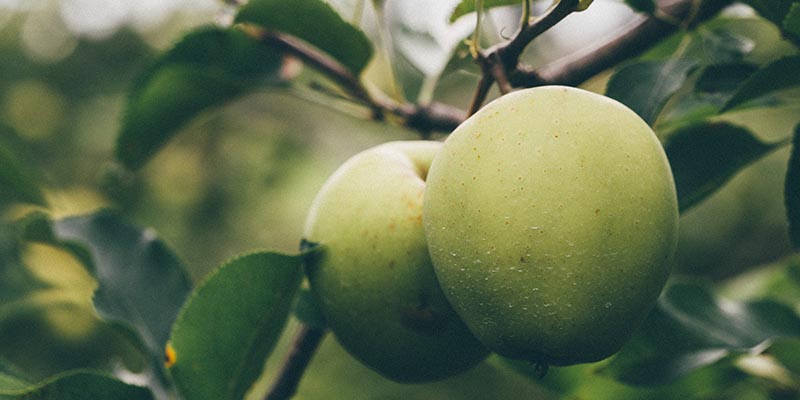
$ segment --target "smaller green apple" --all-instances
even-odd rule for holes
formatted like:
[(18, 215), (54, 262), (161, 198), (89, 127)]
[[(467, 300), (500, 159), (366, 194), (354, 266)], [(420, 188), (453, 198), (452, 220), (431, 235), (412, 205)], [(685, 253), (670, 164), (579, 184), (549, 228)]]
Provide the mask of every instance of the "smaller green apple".
[(479, 362), (489, 353), (473, 336), (448, 303), (438, 284), (428, 252), (422, 220), (422, 207), (427, 171), (434, 156), (441, 147), (441, 143), (425, 141), (387, 143), (359, 153), (343, 164), (327, 181), (313, 202), (305, 230), (305, 240), (325, 246), (322, 254), (309, 262), (307, 272), (311, 287), (334, 335), (349, 353), (387, 378), (402, 382), (433, 381), (467, 370)]

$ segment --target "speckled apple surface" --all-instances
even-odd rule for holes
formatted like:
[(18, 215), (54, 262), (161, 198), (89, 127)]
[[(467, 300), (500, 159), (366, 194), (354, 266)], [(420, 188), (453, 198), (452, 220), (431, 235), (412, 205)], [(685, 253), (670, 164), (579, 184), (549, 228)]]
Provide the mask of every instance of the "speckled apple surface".
[(448, 300), (477, 337), (489, 348), (507, 357), (554, 365), (566, 365), (600, 360), (618, 351), (653, 306), (668, 277), (677, 238), (678, 212), (674, 181), (664, 151), (650, 127), (626, 106), (606, 97), (575, 88), (552, 86), (518, 91), (502, 97), (487, 105), (452, 132), (430, 167), (424, 206), (425, 230), (437, 276)]
[(308, 264), (307, 271), (312, 290), (316, 297), (332, 331), (340, 343), (354, 356), (386, 377), (400, 382), (415, 382), (436, 380), (464, 371), (481, 361), (489, 353), (474, 337), (448, 304), (437, 282), (426, 244), (422, 219), (422, 208), (426, 174), (434, 156), (442, 146), (440, 142), (410, 141), (387, 143), (359, 153), (344, 163), (327, 181), (313, 202), (305, 229), (305, 239), (324, 246), (321, 257)]

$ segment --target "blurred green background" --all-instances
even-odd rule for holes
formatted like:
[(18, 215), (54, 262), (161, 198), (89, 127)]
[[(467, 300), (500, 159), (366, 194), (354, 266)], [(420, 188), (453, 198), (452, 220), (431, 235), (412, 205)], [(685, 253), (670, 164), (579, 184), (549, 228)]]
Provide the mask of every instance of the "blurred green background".
[[(85, 213), (101, 207), (113, 207), (137, 225), (152, 227), (186, 264), (194, 282), (232, 256), (256, 249), (297, 250), (307, 209), (321, 184), (340, 163), (358, 151), (386, 141), (418, 138), (414, 132), (382, 123), (372, 122), (311, 98), (315, 94), (289, 87), (255, 93), (195, 119), (136, 175), (123, 170), (114, 163), (113, 148), (123, 110), (127, 89), (136, 73), (193, 27), (227, 19), (229, 6), (217, 1), (150, 0), (146, 1), (0, 0), (0, 121), (14, 129), (25, 160), (43, 176), (52, 213), (57, 217)], [(41, 377), (69, 368), (87, 366), (135, 368), (143, 362), (123, 335), (95, 319), (91, 307), (92, 281), (68, 255), (39, 244), (25, 250), (34, 275), (54, 285), (36, 294), (40, 312), (22, 315), (0, 315), (0, 355)], [(719, 192), (682, 216), (676, 271), (703, 279), (720, 280), (752, 267), (780, 259), (790, 253), (782, 194), (788, 149), (773, 153), (739, 174)], [(329, 336), (301, 387), (301, 398), (488, 398), (528, 398), (542, 390), (495, 358), (466, 375), (435, 384), (402, 386), (387, 381), (351, 360)], [(797, 100), (793, 106), (736, 113), (728, 118), (753, 128), (764, 140), (779, 140), (788, 137), (800, 111)], [(435, 97), (464, 108), (476, 83), (474, 67), (464, 63), (465, 70), (446, 74)], [(751, 17), (737, 27), (758, 40), (752, 56), (768, 61), (784, 52), (773, 26)], [(533, 60), (577, 48), (586, 37), (576, 38), (566, 29), (545, 37), (525, 57)], [(670, 398), (675, 392), (630, 392), (601, 379), (599, 384), (585, 383), (590, 389), (601, 386), (609, 391), (608, 398)], [(297, 327), (293, 322), (268, 365), (267, 374), (253, 393), (263, 391)], [(609, 15), (624, 18), (624, 5), (611, 1)], [(603, 92), (603, 76), (586, 83), (589, 89)], [(410, 82), (420, 81), (413, 71), (400, 78)], [(575, 396), (603, 396), (594, 388)]]

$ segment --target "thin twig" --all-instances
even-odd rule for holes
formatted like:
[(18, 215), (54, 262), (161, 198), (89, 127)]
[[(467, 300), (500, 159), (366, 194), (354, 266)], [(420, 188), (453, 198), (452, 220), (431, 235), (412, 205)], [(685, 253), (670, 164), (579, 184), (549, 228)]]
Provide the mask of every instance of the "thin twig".
[(526, 47), (537, 37), (552, 27), (574, 11), (578, 4), (578, 0), (560, 0), (556, 6), (551, 9), (544, 15), (529, 24), (526, 23), (511, 41), (495, 48), (494, 51), (502, 62), (507, 70), (511, 70), (516, 68), (519, 58)]
[[(633, 18), (618, 30), (618, 34), (582, 53), (567, 57), (536, 69), (520, 66), (508, 75), (513, 87), (529, 87), (545, 85), (561, 85), (576, 86), (584, 82), (589, 78), (617, 64), (621, 61), (638, 55), (669, 35), (677, 31), (680, 27), (661, 18), (640, 15)], [(685, 20), (689, 15), (693, 0), (666, 0), (659, 2), (659, 13), (663, 13), (676, 20)], [(704, 7), (694, 16), (695, 24), (711, 18), (731, 2), (723, 0), (705, 1)]]
[(327, 330), (323, 328), (312, 327), (303, 325), (295, 338), (294, 345), (275, 382), (270, 390), (266, 395), (265, 400), (284, 400), (289, 399), (295, 394), (300, 381), (317, 348), (321, 343)]
[[(578, 0), (561, 0), (552, 7), (542, 16), (532, 21), (526, 18), (521, 21), (521, 28), (509, 42), (498, 44), (478, 54), (476, 59), (481, 66), (484, 76), (492, 76), (492, 81), (497, 82), (501, 93), (505, 94), (511, 91), (514, 85), (509, 76), (518, 70), (519, 57), (530, 42), (573, 12), (578, 4)], [(485, 100), (486, 95), (488, 95), (488, 88), (484, 88), (479, 85), (473, 100), (469, 115), (475, 112)]]
[(403, 119), (406, 126), (418, 130), (424, 137), (432, 130), (441, 130), (450, 131), (459, 125), (464, 119), (464, 112), (452, 106), (434, 102), (423, 106), (406, 103), (401, 104), (385, 97), (373, 96), (353, 73), (338, 61), (307, 43), (292, 36), (279, 32), (271, 31), (252, 25), (243, 25), (243, 29), (253, 37), (284, 52), (295, 56), (308, 65), (322, 72), (341, 87), (352, 97), (372, 110), (372, 120), (383, 120), (386, 113), (391, 113)]
[(491, 87), (494, 82), (493, 76), (489, 74), (482, 74), (474, 95), (470, 104), (467, 114), (467, 116), (471, 116), (480, 109)]

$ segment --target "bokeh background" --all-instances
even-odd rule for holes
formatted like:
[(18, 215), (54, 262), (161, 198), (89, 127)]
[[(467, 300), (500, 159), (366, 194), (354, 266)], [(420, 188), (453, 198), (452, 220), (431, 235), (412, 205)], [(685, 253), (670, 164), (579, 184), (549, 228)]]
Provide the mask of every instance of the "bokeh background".
[[(302, 235), (305, 214), (318, 188), (338, 165), (356, 152), (386, 141), (418, 138), (413, 131), (364, 119), (362, 113), (319, 99), (314, 92), (287, 86), (254, 93), (197, 117), (141, 170), (134, 174), (123, 170), (114, 162), (113, 150), (131, 81), (150, 61), (195, 26), (225, 22), (232, 6), (216, 0), (0, 0), (0, 121), (14, 129), (25, 160), (43, 176), (52, 213), (57, 217), (86, 213), (99, 208), (113, 208), (138, 225), (152, 227), (185, 263), (194, 282), (232, 256), (257, 249), (295, 251)], [(0, 355), (42, 377), (73, 367), (134, 368), (144, 362), (124, 336), (94, 318), (90, 303), (93, 281), (70, 256), (44, 246), (32, 246), (25, 254), (34, 274), (57, 287), (36, 299), (44, 311), (18, 316), (0, 315)], [(681, 217), (681, 236), (675, 270), (694, 279), (719, 281), (755, 266), (778, 260), (790, 253), (782, 196), (788, 148), (771, 154), (739, 174), (713, 196)], [(351, 359), (329, 337), (301, 387), (301, 398), (487, 398), (527, 398), (542, 390), (495, 358), (466, 375), (436, 384), (401, 386), (384, 380)], [(577, 50), (632, 15), (622, 2), (597, 0), (591, 11), (570, 19), (537, 42), (524, 56), (532, 63), (543, 62)], [(800, 111), (796, 100), (785, 107), (736, 113), (728, 118), (750, 127), (763, 139), (773, 141), (788, 138)], [(749, 56), (761, 61), (775, 59), (786, 51), (775, 28), (740, 6), (727, 14), (737, 18), (736, 27), (759, 44)], [(434, 96), (438, 99), (465, 108), (477, 79), (477, 69), (467, 62), (452, 62)], [(421, 73), (413, 68), (414, 60), (409, 61), (398, 77), (412, 97), (422, 84)], [(292, 322), (253, 397), (264, 388), (297, 326)], [(484, 36), (485, 41), (497, 40), (518, 10), (499, 10), (494, 17), (495, 30)], [(615, 398), (642, 398), (641, 394), (605, 383)], [(605, 73), (586, 83), (588, 89), (603, 92)], [(378, 64), (367, 73), (381, 87), (385, 78)], [(662, 396), (658, 390), (647, 392), (648, 396)], [(587, 18), (603, 23), (586, 24)]]

